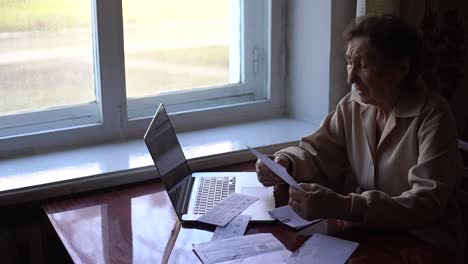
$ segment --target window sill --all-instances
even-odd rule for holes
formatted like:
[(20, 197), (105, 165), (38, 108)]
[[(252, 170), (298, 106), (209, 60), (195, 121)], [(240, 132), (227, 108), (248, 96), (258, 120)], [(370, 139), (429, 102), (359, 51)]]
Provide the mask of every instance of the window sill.
[[(125, 142), (108, 144), (14, 159), (0, 161), (0, 206), (45, 199), (60, 196), (142, 181), (157, 178), (157, 173), (144, 143), (142, 139)], [(267, 154), (289, 145), (296, 143), (300, 137), (314, 130), (314, 126), (305, 122), (288, 118), (281, 118), (263, 121), (239, 124), (181, 133), (177, 135), (192, 170), (200, 170), (254, 160), (254, 156), (247, 150), (246, 146), (257, 148)]]

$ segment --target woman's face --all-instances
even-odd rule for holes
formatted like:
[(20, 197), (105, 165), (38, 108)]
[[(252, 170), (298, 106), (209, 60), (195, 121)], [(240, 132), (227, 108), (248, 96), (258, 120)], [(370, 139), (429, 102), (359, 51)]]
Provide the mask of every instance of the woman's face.
[(380, 54), (376, 50), (369, 47), (367, 38), (363, 37), (359, 37), (351, 40), (348, 44), (346, 52), (347, 66), (347, 72), (348, 76), (347, 81), (356, 91), (363, 103), (384, 107), (393, 107), (400, 93), (400, 83), (408, 72), (408, 63), (401, 63), (393, 65), (388, 65), (383, 63)]

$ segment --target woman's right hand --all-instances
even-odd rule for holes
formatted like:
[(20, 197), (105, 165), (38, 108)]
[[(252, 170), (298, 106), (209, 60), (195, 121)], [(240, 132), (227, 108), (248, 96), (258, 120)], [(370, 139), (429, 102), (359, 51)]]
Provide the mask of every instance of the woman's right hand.
[[(256, 166), (256, 171), (258, 180), (265, 186), (272, 186), (284, 182), (281, 178), (271, 171), (262, 161), (258, 160), (257, 159)], [(274, 161), (280, 165), (286, 168), (287, 171), (290, 171), (291, 164), (288, 158), (284, 156), (280, 155), (276, 156), (274, 156)]]

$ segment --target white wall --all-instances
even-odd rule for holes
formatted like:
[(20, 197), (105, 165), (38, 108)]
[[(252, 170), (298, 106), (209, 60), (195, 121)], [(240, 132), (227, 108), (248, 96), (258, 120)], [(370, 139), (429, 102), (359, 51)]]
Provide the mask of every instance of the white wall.
[(327, 0), (314, 1), (306, 0), (289, 1), (288, 12), (288, 45), (289, 49), (288, 58), (288, 108), (290, 116), (305, 121), (315, 124), (319, 124), (328, 111), (329, 97), (328, 89), (329, 85), (330, 46), (331, 42), (330, 28), (331, 16), (331, 2)]
[(355, 15), (355, 1), (345, 0), (313, 0), (296, 0), (288, 2), (288, 94), (287, 100), (289, 116), (315, 124), (319, 124), (325, 115), (331, 110), (335, 109), (336, 104), (349, 90), (346, 79), (344, 52), (344, 46), (341, 36), (342, 31)]

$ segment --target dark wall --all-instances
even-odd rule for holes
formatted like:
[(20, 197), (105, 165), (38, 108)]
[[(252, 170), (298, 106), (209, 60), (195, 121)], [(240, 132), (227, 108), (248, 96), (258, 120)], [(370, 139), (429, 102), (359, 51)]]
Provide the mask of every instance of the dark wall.
[(30, 203), (0, 208), (2, 217), (0, 220), (0, 262), (5, 264), (54, 263), (73, 263), (41, 207), (39, 203)]
[(459, 137), (468, 142), (468, 30), (468, 5), (466, 1), (456, 0), (441, 1), (427, 0), (425, 6), (424, 15), (420, 27), (424, 37), (425, 51), (425, 64), (424, 62), (425, 71), (424, 78), (428, 86), (437, 91), (447, 99), (451, 106), (456, 120)]

